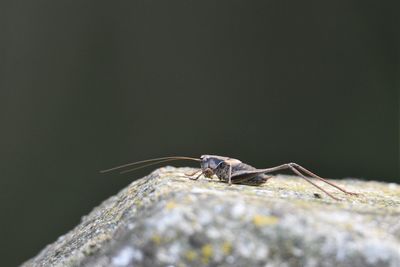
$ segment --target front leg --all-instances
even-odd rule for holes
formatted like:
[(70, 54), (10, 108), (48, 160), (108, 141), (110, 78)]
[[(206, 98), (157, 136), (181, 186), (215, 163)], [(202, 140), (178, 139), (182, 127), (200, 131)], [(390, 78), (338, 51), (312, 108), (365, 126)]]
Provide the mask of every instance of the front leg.
[(224, 181), (226, 182), (230, 185), (232, 185), (232, 165), (228, 162), (224, 161), (220, 163), (217, 166), (214, 171), (216, 175), (219, 179)]
[(232, 167), (233, 166), (229, 165), (228, 174), (228, 185), (232, 185)]
[(191, 178), (196, 174), (197, 174), (203, 170), (200, 169), (198, 170), (197, 170), (191, 173), (184, 173), (184, 175), (189, 177), (191, 179), (196, 180), (199, 178), (195, 177), (197, 178)]

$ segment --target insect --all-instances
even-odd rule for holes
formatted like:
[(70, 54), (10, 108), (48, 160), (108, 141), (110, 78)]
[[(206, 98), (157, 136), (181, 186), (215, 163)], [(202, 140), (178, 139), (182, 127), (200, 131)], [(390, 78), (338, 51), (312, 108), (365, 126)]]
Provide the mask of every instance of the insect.
[(101, 173), (124, 169), (130, 167), (135, 166), (135, 168), (123, 170), (119, 173), (124, 173), (143, 168), (149, 166), (165, 162), (181, 160), (188, 160), (200, 162), (201, 168), (190, 174), (186, 174), (190, 179), (195, 180), (199, 179), (202, 175), (208, 178), (213, 178), (215, 175), (220, 181), (228, 183), (229, 185), (236, 184), (254, 185), (257, 186), (265, 183), (272, 177), (266, 175), (266, 174), (286, 169), (290, 170), (335, 200), (340, 200), (314, 182), (305, 175), (307, 175), (323, 182), (349, 195), (359, 195), (356, 193), (350, 192), (339, 186), (317, 175), (303, 167), (295, 163), (288, 163), (269, 168), (259, 169), (244, 163), (237, 159), (222, 156), (212, 155), (202, 155), (199, 159), (197, 158), (177, 156), (156, 158), (152, 159), (144, 160), (126, 164), (101, 171)]

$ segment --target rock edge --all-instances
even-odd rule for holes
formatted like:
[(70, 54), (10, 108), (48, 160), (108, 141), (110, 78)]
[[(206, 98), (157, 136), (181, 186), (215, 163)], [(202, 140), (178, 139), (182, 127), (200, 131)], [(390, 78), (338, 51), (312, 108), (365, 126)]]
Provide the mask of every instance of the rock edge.
[(325, 187), (343, 201), (332, 200), (299, 178), (292, 176), (276, 176), (263, 186), (257, 187), (241, 185), (228, 186), (216, 180), (202, 179), (195, 181), (187, 179), (184, 174), (193, 169), (166, 167), (155, 171), (148, 176), (134, 182), (98, 206), (88, 215), (83, 217), (80, 224), (41, 251), (37, 256), (26, 262), (21, 266), (256, 266), (400, 266), (400, 186), (396, 184), (350, 180), (341, 180), (337, 182), (350, 190), (361, 193), (359, 197), (346, 196), (329, 187)]

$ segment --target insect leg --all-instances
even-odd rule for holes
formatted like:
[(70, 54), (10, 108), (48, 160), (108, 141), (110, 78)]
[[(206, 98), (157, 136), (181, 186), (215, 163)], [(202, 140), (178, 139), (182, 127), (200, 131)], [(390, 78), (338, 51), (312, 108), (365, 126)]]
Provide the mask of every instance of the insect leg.
[(189, 176), (193, 176), (199, 172), (203, 171), (200, 169), (198, 170), (197, 170), (192, 173), (186, 173), (183, 175)]
[(294, 167), (289, 164), (290, 165), (288, 165), (291, 170), (295, 173), (297, 174), (308, 182), (322, 191), (332, 198), (336, 200), (341, 200), (335, 197), (318, 185), (313, 182), (305, 176)]
[(232, 185), (232, 165), (229, 164), (228, 177), (228, 185)]
[(220, 181), (222, 180), (228, 183), (228, 185), (232, 185), (232, 181), (234, 181), (234, 177), (232, 177), (232, 164), (226, 160), (221, 162), (213, 169), (213, 174), (214, 174), (218, 177)]
[(349, 192), (342, 188), (318, 176), (304, 168), (299, 165), (295, 163), (289, 163), (287, 164), (283, 164), (272, 168), (264, 169), (263, 168), (264, 173), (267, 173), (276, 171), (284, 169), (290, 169), (295, 173), (305, 180), (325, 193), (332, 198), (336, 200), (338, 200), (338, 199), (318, 185), (313, 182), (298, 170), (299, 169), (303, 171), (311, 176), (324, 182), (340, 190), (345, 193), (355, 195), (357, 194)]
[[(203, 172), (202, 171), (199, 175), (194, 178), (190, 177), (189, 178), (189, 179), (194, 180), (195, 180), (199, 179), (202, 174), (203, 176)], [(192, 174), (192, 176), (197, 173), (200, 171), (196, 171), (198, 172)]]
[(264, 175), (263, 178), (265, 181), (266, 182), (270, 179), (274, 177), (272, 176)]
[(297, 164), (293, 163), (291, 163), (293, 167), (299, 169), (304, 172), (310, 176), (320, 180), (330, 185), (347, 194), (352, 195), (358, 195), (357, 193), (351, 192), (350, 192), (339, 186), (331, 182), (330, 182), (323, 178), (317, 175), (303, 167)]
[[(232, 183), (239, 184), (255, 185), (259, 185), (266, 182), (269, 179), (273, 177), (262, 174), (265, 172), (273, 172), (271, 171), (267, 171), (263, 170), (249, 170), (251, 171), (246, 170), (233, 172), (231, 175), (231, 179)], [(263, 175), (263, 180), (261, 181), (257, 181), (249, 182), (258, 175)]]

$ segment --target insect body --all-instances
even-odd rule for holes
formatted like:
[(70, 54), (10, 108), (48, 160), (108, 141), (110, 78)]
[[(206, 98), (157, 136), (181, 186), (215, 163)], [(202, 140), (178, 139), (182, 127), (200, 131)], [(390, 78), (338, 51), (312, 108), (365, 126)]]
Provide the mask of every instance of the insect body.
[(123, 165), (102, 171), (102, 173), (129, 167), (132, 166), (139, 166), (132, 169), (121, 171), (121, 173), (125, 173), (148, 166), (165, 162), (179, 160), (190, 160), (200, 162), (201, 169), (187, 175), (191, 179), (196, 180), (203, 175), (208, 178), (211, 178), (215, 175), (220, 181), (227, 182), (229, 185), (234, 184), (260, 185), (266, 182), (270, 177), (265, 174), (287, 169), (292, 171), (308, 182), (322, 191), (335, 200), (340, 200), (308, 178), (307, 175), (319, 180), (349, 195), (357, 195), (356, 193), (352, 193), (337, 185), (315, 174), (301, 166), (295, 163), (289, 163), (269, 168), (259, 169), (244, 163), (237, 159), (222, 156), (212, 155), (202, 155), (200, 159), (188, 157), (166, 157), (140, 161)]
[[(229, 184), (235, 183), (240, 184), (257, 185), (261, 185), (267, 181), (269, 177), (262, 173), (257, 171), (257, 169), (236, 159), (221, 156), (211, 155), (204, 155), (200, 157), (201, 174), (211, 179), (213, 175), (217, 176), (220, 180), (228, 183)], [(194, 180), (199, 177), (198, 175)]]

